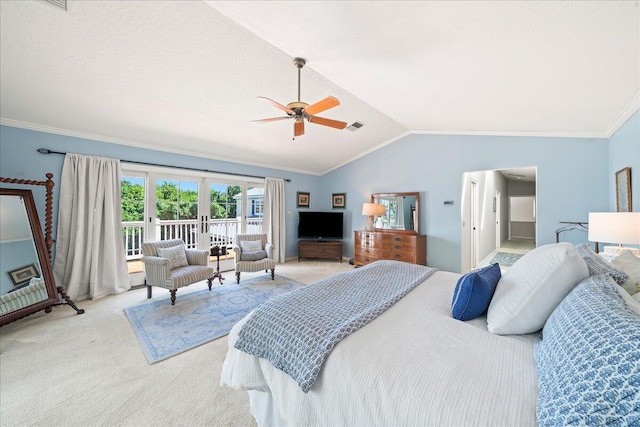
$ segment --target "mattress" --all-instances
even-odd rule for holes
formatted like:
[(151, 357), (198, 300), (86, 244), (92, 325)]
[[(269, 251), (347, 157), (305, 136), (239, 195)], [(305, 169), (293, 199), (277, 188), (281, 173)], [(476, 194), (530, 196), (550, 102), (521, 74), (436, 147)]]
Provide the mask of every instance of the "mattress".
[(229, 337), (229, 349), (223, 365), (221, 383), (234, 389), (262, 391), (267, 393), (279, 416), (288, 425), (435, 425), (439, 426), (536, 425), (536, 403), (538, 391), (533, 345), (539, 334), (501, 336), (487, 332), (485, 316), (464, 323), (451, 317), (450, 306), (458, 274), (438, 271), (380, 316), (364, 327), (341, 341), (328, 357), (314, 386), (305, 394), (293, 379), (275, 368), (266, 360), (241, 352), (233, 347), (238, 333), (248, 316), (233, 327)]

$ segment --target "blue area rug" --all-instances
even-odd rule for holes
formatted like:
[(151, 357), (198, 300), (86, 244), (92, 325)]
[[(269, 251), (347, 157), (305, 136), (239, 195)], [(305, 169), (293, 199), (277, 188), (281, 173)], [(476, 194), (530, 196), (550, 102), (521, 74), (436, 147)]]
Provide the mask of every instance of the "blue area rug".
[(498, 252), (492, 259), (489, 264), (497, 263), (503, 266), (512, 266), (517, 260), (523, 256), (523, 254), (519, 254), (502, 252)]
[[(227, 278), (227, 284), (213, 287), (211, 291), (207, 289), (193, 293), (180, 295), (178, 291), (175, 305), (171, 305), (168, 291), (165, 299), (123, 309), (139, 341), (145, 355), (150, 363), (155, 363), (225, 335), (229, 333), (233, 325), (240, 320), (261, 303), (272, 297), (301, 287), (306, 285), (276, 274), (273, 282), (267, 273), (265, 276), (241, 280), (239, 285), (235, 283), (234, 277)], [(163, 290), (159, 288), (155, 292)]]

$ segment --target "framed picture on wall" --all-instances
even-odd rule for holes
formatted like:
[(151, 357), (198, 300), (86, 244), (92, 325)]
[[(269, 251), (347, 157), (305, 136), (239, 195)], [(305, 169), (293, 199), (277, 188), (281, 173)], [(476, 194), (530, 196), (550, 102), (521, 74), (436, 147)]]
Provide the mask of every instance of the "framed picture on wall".
[(33, 278), (39, 276), (38, 268), (35, 263), (30, 265), (26, 266), (7, 272), (14, 286), (19, 286), (29, 281)]
[(631, 167), (626, 167), (616, 172), (615, 176), (616, 194), (616, 206), (618, 212), (632, 212), (631, 172)]
[(333, 193), (332, 196), (332, 208), (342, 208), (342, 209), (346, 208), (346, 193)]
[(299, 208), (303, 207), (304, 208), (308, 208), (310, 205), (310, 193), (308, 192), (297, 192), (297, 207)]

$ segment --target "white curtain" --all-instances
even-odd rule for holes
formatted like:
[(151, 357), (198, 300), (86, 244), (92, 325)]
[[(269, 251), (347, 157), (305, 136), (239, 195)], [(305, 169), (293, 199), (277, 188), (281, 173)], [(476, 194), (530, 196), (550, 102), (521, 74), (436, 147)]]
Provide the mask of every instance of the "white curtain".
[(396, 196), (396, 226), (399, 228), (404, 228), (405, 218), (404, 201), (404, 197), (400, 196)]
[(73, 154), (66, 154), (61, 177), (54, 276), (57, 285), (64, 287), (70, 298), (77, 300), (98, 298), (110, 294), (116, 294), (130, 289), (122, 238), (121, 219), (121, 170), (119, 160)]
[(275, 178), (265, 178), (264, 206), (263, 223), (263, 232), (267, 234), (267, 239), (275, 248), (274, 261), (278, 263), (285, 262), (285, 245), (286, 239), (285, 232), (286, 228), (285, 219), (285, 197), (284, 180)]

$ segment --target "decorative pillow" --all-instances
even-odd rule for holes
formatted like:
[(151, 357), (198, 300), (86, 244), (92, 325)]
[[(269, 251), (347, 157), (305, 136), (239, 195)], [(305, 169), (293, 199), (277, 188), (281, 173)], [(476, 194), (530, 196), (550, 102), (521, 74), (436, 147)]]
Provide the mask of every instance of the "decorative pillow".
[(160, 257), (169, 259), (169, 265), (170, 269), (174, 269), (178, 267), (187, 266), (189, 265), (186, 257), (185, 246), (184, 244), (173, 247), (165, 248), (158, 248), (157, 250), (159, 258)]
[(588, 277), (588, 270), (584, 260), (580, 257), (572, 244), (565, 242), (537, 247), (526, 254), (504, 273), (498, 283), (487, 313), (488, 330), (495, 334), (523, 334), (535, 332), (541, 329), (549, 316), (566, 295), (583, 279)]
[(263, 250), (262, 245), (262, 241), (260, 240), (257, 240), (253, 241), (240, 241), (240, 245), (242, 252), (253, 252), (261, 250)]
[(242, 251), (240, 259), (243, 261), (254, 261), (263, 259), (267, 257), (267, 255), (266, 251), (262, 250), (257, 250), (259, 251)]
[(640, 424), (640, 413), (637, 406), (640, 401), (640, 316), (628, 309), (614, 282), (606, 275), (590, 277), (581, 282), (561, 303), (549, 318), (543, 329), (543, 339), (535, 344), (534, 351), (539, 381), (539, 396), (537, 406), (537, 422), (542, 426), (591, 425), (631, 426)]
[(620, 255), (613, 259), (612, 264), (614, 267), (623, 272), (628, 276), (628, 279), (620, 285), (631, 295), (640, 292), (640, 258), (638, 258), (629, 251), (623, 251)]
[(451, 310), (454, 318), (465, 321), (473, 319), (482, 315), (486, 312), (501, 274), (500, 265), (496, 263), (489, 266), (468, 273), (464, 275), (458, 280), (454, 293)]
[(589, 270), (589, 275), (592, 276), (602, 274), (608, 274), (619, 284), (624, 283), (627, 279), (627, 275), (623, 272), (618, 270), (611, 264), (594, 252), (588, 244), (576, 245), (576, 249), (580, 255), (585, 261)]

